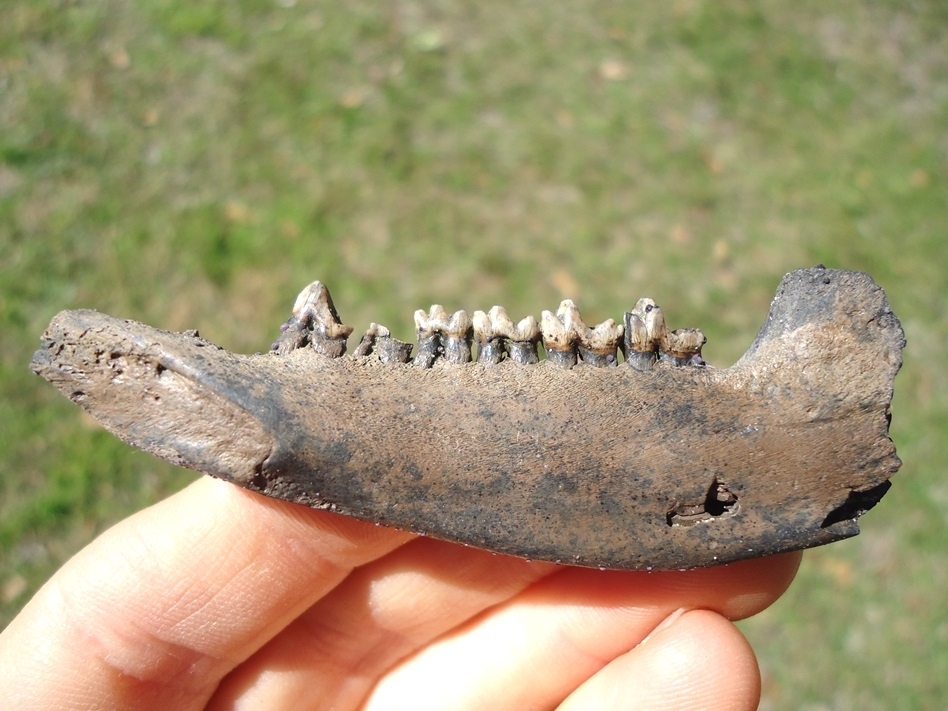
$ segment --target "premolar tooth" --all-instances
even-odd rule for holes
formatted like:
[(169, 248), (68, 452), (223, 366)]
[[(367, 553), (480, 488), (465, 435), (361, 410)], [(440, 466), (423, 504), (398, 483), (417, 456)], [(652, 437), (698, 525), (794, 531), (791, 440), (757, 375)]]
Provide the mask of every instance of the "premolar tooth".
[(448, 319), (443, 332), (443, 347), (446, 360), (450, 363), (461, 364), (471, 362), (471, 346), (473, 327), (472, 318), (463, 310), (458, 310)]
[(318, 352), (329, 357), (340, 357), (345, 353), (348, 336), (352, 333), (353, 327), (342, 324), (334, 305), (328, 289), (320, 281), (315, 281), (300, 292), (295, 302), (292, 315), (281, 328), (281, 336), (270, 348), (280, 355), (284, 355), (308, 343)]
[(576, 345), (579, 338), (579, 332), (588, 330), (581, 318), (578, 307), (569, 299), (562, 301), (555, 317), (550, 311), (543, 311), (541, 315), (541, 328), (544, 347), (547, 351), (549, 359), (562, 367), (569, 368), (575, 365), (577, 361)]
[(608, 319), (592, 329), (588, 328), (580, 332), (579, 349), (580, 358), (584, 361), (598, 367), (615, 365), (617, 361), (616, 356), (618, 347), (623, 338), (624, 328), (612, 319)]
[(537, 344), (540, 339), (540, 327), (535, 317), (529, 315), (514, 325), (510, 321), (510, 327), (506, 332), (506, 347), (511, 360), (519, 364), (530, 365), (537, 363), (539, 359), (537, 351)]
[(435, 360), (443, 353), (442, 336), (447, 327), (447, 314), (442, 306), (434, 304), (427, 314), (421, 309), (415, 311), (414, 318), (418, 340), (418, 351), (413, 361), (414, 365), (425, 368), (431, 368)]
[(679, 366), (695, 365), (702, 366), (706, 364), (701, 355), (701, 350), (707, 339), (699, 328), (686, 328), (666, 332), (660, 346), (662, 360), (666, 361)]
[(383, 362), (387, 363), (392, 362), (405, 363), (409, 361), (413, 344), (400, 341), (391, 337), (390, 330), (386, 327), (372, 322), (354, 352), (355, 357), (365, 357), (374, 354)]

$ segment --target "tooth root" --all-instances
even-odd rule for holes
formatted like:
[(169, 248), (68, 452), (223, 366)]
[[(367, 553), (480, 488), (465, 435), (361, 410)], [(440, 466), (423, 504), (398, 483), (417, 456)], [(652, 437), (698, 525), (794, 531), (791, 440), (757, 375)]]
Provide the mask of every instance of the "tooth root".
[(459, 364), (471, 362), (471, 346), (473, 334), (473, 321), (466, 311), (458, 310), (447, 321), (446, 328), (444, 329), (443, 344), (445, 358), (448, 363)]
[(579, 354), (582, 361), (598, 367), (614, 366), (617, 362), (617, 350), (622, 339), (624, 331), (623, 326), (615, 323), (611, 318), (592, 329), (586, 329), (580, 333)]
[(284, 355), (308, 343), (318, 352), (329, 357), (340, 357), (345, 353), (347, 340), (353, 329), (342, 323), (335, 308), (328, 288), (319, 281), (315, 281), (300, 292), (295, 302), (292, 315), (281, 328), (281, 335), (271, 348), (280, 355)]
[(706, 365), (701, 355), (702, 346), (708, 341), (701, 330), (694, 328), (687, 328), (666, 332), (660, 347), (661, 359), (677, 366)]
[(540, 362), (537, 350), (537, 344), (540, 339), (540, 327), (534, 316), (528, 315), (514, 326), (511, 321), (511, 327), (506, 334), (506, 347), (511, 360), (521, 365), (531, 365)]
[(377, 356), (380, 361), (387, 363), (393, 362), (406, 363), (410, 360), (410, 356), (413, 344), (400, 341), (392, 337), (388, 327), (372, 322), (354, 352), (354, 356), (359, 357)]
[(576, 346), (579, 339), (579, 331), (586, 328), (582, 321), (577, 307), (570, 299), (562, 301), (555, 317), (550, 311), (542, 311), (540, 325), (544, 346), (551, 361), (564, 368), (572, 368), (577, 362), (577, 355)]

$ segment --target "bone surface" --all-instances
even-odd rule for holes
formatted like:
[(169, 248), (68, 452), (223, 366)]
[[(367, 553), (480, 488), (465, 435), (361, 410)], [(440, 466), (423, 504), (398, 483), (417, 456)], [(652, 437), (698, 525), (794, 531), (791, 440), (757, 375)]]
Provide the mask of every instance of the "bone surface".
[[(661, 345), (673, 356), (685, 340), (692, 353), (699, 331), (666, 333), (654, 303), (641, 302), (626, 315), (624, 335), (630, 367), (602, 368), (556, 363), (443, 363), (431, 368), (384, 361), (381, 344), (397, 342), (384, 327), (373, 323), (351, 356), (337, 357), (293, 343), (333, 333), (332, 326), (313, 326), (322, 297), (312, 291), (292, 316), (277, 354), (237, 355), (189, 333), (173, 333), (87, 310), (61, 312), (51, 321), (31, 367), (123, 440), (161, 457), (269, 496), (523, 558), (620, 569), (672, 569), (700, 567), (824, 544), (858, 534), (860, 517), (883, 497), (900, 463), (888, 434), (893, 380), (900, 366), (905, 336), (880, 287), (864, 274), (817, 267), (785, 275), (756, 339), (738, 362), (728, 368), (684, 367), (654, 358)], [(547, 319), (551, 352), (576, 346), (578, 312), (568, 305)], [(452, 326), (434, 308), (419, 319), (420, 337), (463, 330), (462, 317)], [(478, 341), (502, 339), (499, 313), (471, 319)], [(647, 368), (636, 367), (636, 349), (651, 360)]]

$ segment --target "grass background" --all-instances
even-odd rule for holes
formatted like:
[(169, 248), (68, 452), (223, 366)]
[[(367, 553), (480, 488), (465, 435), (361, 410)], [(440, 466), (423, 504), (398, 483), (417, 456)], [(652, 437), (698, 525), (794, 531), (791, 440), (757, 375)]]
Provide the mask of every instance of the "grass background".
[(468, 310), (503, 303), (513, 315), (540, 312), (568, 296), (577, 300), (589, 322), (618, 316), (644, 294), (662, 303), (672, 327), (696, 324), (710, 336), (705, 354), (714, 365), (730, 365), (750, 343), (784, 272), (817, 263), (870, 272), (886, 289), (909, 337), (904, 369), (897, 380), (892, 433), (905, 463), (884, 503), (865, 518), (860, 537), (808, 553), (796, 585), (774, 608), (741, 625), (762, 659), (765, 709), (948, 709), (948, 539), (946, 303), (948, 256), (948, 6), (942, 0), (805, 2), (537, 2), (229, 0), (128, 2), (35, 0), (0, 5), (0, 622), (4, 625), (62, 562), (111, 523), (179, 488), (195, 477), (121, 445), (28, 370), (29, 357), (51, 315), (63, 308), (90, 307), (172, 329), (192, 328), (234, 351), (266, 350), (301, 287), (316, 277), (328, 283), (345, 321), (360, 328), (379, 320), (410, 340), (412, 310), (435, 302)]

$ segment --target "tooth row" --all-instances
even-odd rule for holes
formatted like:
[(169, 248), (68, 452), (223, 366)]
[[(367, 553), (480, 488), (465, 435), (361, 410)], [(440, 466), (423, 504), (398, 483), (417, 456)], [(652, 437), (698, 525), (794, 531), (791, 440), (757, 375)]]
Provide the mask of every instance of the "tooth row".
[[(618, 363), (617, 352), (621, 350), (631, 368), (648, 371), (659, 360), (678, 366), (705, 365), (700, 352), (707, 339), (699, 329), (688, 328), (668, 331), (662, 310), (652, 299), (642, 297), (624, 317), (621, 325), (609, 319), (591, 328), (585, 324), (575, 303), (570, 299), (563, 300), (555, 313), (543, 310), (539, 324), (532, 315), (514, 323), (503, 307), (494, 306), (487, 312), (475, 311), (471, 317), (463, 309), (450, 314), (440, 305), (432, 305), (428, 312), (419, 309), (414, 315), (418, 347), (416, 355), (411, 359), (413, 345), (393, 338), (388, 328), (372, 322), (353, 353), (358, 357), (374, 356), (385, 362), (411, 363), (421, 368), (431, 368), (439, 358), (453, 364), (470, 363), (472, 342), (477, 339), (477, 362), (494, 366), (507, 358), (519, 364), (533, 364), (539, 361), (537, 347), (541, 340), (550, 362), (564, 368), (571, 368), (580, 362), (599, 367), (614, 366)], [(306, 345), (328, 357), (340, 357), (345, 353), (347, 340), (353, 329), (341, 323), (327, 288), (317, 281), (309, 285), (298, 297), (291, 316), (281, 328), (281, 335), (270, 349), (281, 356)]]

